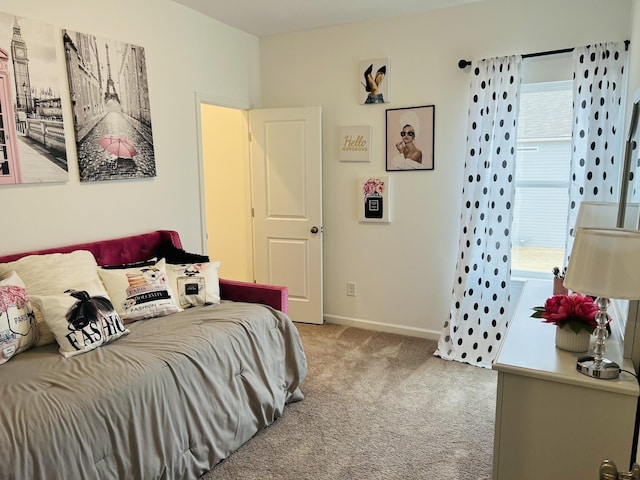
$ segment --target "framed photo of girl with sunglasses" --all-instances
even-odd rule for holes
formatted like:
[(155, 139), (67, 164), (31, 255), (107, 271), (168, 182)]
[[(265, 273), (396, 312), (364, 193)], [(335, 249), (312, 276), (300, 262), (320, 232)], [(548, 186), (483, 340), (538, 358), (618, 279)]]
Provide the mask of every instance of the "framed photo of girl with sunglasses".
[(390, 109), (386, 109), (386, 171), (434, 170), (434, 139), (435, 105), (414, 107)]

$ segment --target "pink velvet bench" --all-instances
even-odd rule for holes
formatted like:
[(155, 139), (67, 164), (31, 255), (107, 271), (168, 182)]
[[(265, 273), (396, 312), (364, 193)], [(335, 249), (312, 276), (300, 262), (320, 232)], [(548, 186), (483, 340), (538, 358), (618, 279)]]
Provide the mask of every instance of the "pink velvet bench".
[[(25, 252), (0, 256), (0, 263), (12, 261), (28, 255), (33, 255), (55, 253), (67, 253), (77, 250), (88, 250), (93, 254), (99, 266), (114, 265), (145, 261), (155, 256), (165, 242), (169, 242), (176, 248), (183, 248), (178, 232), (170, 230), (158, 230), (152, 232), (118, 238)], [(288, 291), (286, 287), (220, 279), (220, 293), (223, 300), (264, 304), (288, 314)]]

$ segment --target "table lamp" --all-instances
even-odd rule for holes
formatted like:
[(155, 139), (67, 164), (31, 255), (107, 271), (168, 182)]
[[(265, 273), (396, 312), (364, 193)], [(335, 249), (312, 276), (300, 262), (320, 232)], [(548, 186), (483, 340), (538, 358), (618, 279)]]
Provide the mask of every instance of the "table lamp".
[(617, 228), (608, 229), (600, 228), (578, 228), (575, 233), (575, 238), (564, 284), (567, 289), (586, 295), (595, 296), (599, 311), (596, 315), (597, 326), (594, 332), (595, 339), (593, 355), (578, 358), (577, 367), (578, 371), (593, 378), (608, 379), (617, 378), (620, 372), (619, 364), (603, 357), (606, 350), (607, 328), (608, 315), (607, 308), (610, 298), (633, 300), (640, 300), (640, 231)]
[(575, 223), (575, 229), (582, 228), (610, 228), (621, 227), (629, 229), (636, 229), (640, 210), (640, 204), (636, 203), (626, 203), (623, 207), (623, 225), (617, 225), (617, 220), (621, 212), (619, 212), (620, 203), (610, 202), (581, 201)]

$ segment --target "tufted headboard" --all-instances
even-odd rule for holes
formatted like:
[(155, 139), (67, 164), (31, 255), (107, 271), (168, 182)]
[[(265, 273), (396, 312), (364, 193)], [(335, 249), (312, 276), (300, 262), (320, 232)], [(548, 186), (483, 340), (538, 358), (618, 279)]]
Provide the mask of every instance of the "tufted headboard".
[(45, 249), (0, 256), (0, 263), (12, 261), (28, 255), (33, 255), (55, 253), (67, 253), (77, 250), (87, 250), (91, 252), (100, 266), (107, 265), (116, 265), (147, 260), (155, 255), (162, 244), (168, 241), (178, 248), (183, 248), (178, 232), (170, 230), (158, 230), (152, 232), (118, 238)]
[[(171, 230), (158, 230), (152, 232), (118, 238), (25, 252), (0, 256), (0, 263), (10, 262), (28, 255), (37, 255), (53, 253), (67, 253), (77, 250), (88, 250), (93, 254), (98, 265), (118, 265), (147, 260), (157, 255), (161, 245), (168, 242), (181, 249), (182, 245), (178, 232)], [(227, 280), (220, 278), (220, 294), (223, 299), (266, 304), (285, 313), (288, 313), (288, 287)]]

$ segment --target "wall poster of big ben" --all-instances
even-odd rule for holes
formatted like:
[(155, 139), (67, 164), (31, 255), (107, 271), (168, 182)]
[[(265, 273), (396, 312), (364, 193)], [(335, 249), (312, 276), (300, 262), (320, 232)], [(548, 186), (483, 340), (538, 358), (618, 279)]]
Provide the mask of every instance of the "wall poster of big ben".
[(68, 182), (67, 158), (61, 92), (63, 72), (62, 64), (57, 62), (56, 47), (60, 32), (51, 25), (35, 20), (0, 12), (0, 185), (28, 183), (59, 182)]
[(145, 54), (143, 47), (98, 37), (88, 34), (63, 29), (63, 40), (78, 155), (80, 182), (86, 182), (143, 178), (156, 176)]

